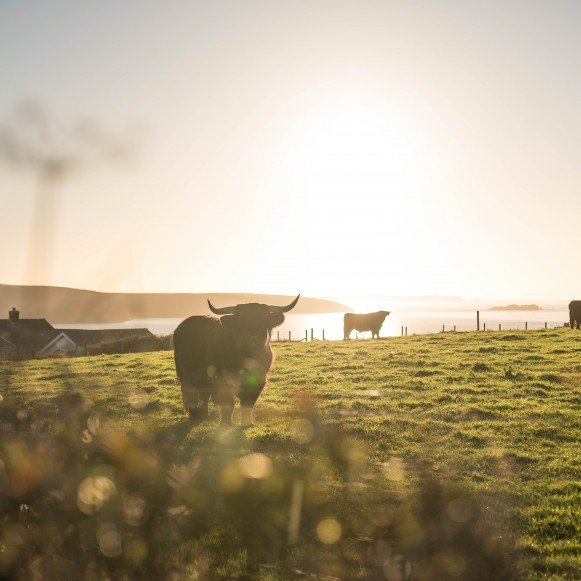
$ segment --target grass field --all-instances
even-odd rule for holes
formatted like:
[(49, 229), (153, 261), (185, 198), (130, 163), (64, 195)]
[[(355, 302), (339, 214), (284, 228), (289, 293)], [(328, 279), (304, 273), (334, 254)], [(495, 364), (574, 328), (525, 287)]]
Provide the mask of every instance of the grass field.
[[(364, 341), (275, 344), (276, 360), (255, 412), (255, 425), (247, 430), (219, 430), (217, 409), (211, 408), (210, 421), (194, 427), (184, 420), (171, 352), (0, 363), (3, 406), (17, 414), (11, 429), (3, 433), (0, 479), (4, 523), (22, 527), (22, 506), (39, 504), (35, 526), (44, 539), (43, 522), (56, 511), (65, 526), (94, 526), (100, 554), (85, 559), (96, 572), (112, 567), (132, 573), (162, 566), (186, 578), (240, 577), (289, 578), (304, 574), (343, 578), (406, 579), (412, 571), (417, 578), (581, 578), (581, 507), (580, 461), (581, 333), (563, 329), (524, 332), (448, 333)], [(62, 555), (66, 549), (36, 540), (36, 549), (12, 542), (11, 535), (0, 547), (0, 572), (25, 571), (33, 564), (32, 553), (45, 546)], [(38, 439), (26, 439), (28, 434), (69, 435), (70, 463), (62, 454), (43, 454)], [(63, 422), (58, 398), (74, 392), (83, 394), (82, 418)], [(80, 495), (81, 484), (97, 474), (106, 487), (63, 508), (69, 495)], [(67, 472), (55, 486), (29, 465)], [(163, 516), (151, 509), (139, 524), (126, 515), (157, 503), (164, 506)], [(38, 501), (40, 490), (63, 490), (51, 501)], [(504, 563), (474, 574), (480, 563), (494, 561), (496, 554)], [(77, 550), (92, 555), (89, 540)], [(45, 561), (43, 568), (73, 566)], [(151, 529), (166, 531), (162, 542)], [(475, 534), (469, 549), (461, 543)]]

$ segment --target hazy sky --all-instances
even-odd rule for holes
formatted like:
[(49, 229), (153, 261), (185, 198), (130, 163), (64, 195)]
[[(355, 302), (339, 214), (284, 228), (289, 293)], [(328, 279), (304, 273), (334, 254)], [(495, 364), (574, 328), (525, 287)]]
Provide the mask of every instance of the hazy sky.
[(36, 184), (33, 173), (0, 164), (0, 283), (53, 284), (101, 290), (166, 291), (248, 291), (329, 296), (352, 294), (450, 294), (468, 297), (510, 297), (581, 298), (581, 2), (548, 0), (361, 0), (101, 1), (0, 0), (0, 122), (13, 123), (17, 104), (31, 98), (41, 103), (66, 130), (88, 116), (120, 136), (136, 127), (146, 127), (142, 144), (129, 163), (88, 165), (65, 180), (53, 247), (39, 240), (49, 257), (42, 271), (28, 272)]

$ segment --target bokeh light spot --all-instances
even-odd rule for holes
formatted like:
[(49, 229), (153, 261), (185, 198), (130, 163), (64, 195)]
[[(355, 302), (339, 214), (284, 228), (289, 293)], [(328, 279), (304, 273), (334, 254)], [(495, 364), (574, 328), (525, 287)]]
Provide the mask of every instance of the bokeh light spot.
[(309, 443), (313, 439), (315, 431), (313, 425), (309, 420), (305, 419), (297, 419), (292, 422), (290, 429), (291, 433), (291, 437), (296, 443), (301, 444), (305, 444)]
[(150, 396), (144, 389), (138, 389), (129, 396), (129, 402), (132, 408), (138, 410), (143, 410), (149, 405), (150, 401)]
[(253, 371), (249, 371), (245, 373), (244, 372), (242, 380), (242, 384), (244, 388), (253, 390), (258, 388), (261, 383), (261, 377), (257, 372)]
[(264, 479), (270, 477), (273, 470), (272, 461), (266, 455), (259, 453), (253, 453), (241, 458), (239, 463), (240, 467), (240, 471), (243, 476), (250, 479)]
[(342, 528), (338, 521), (333, 518), (327, 518), (318, 523), (316, 530), (317, 535), (321, 542), (328, 544), (334, 544), (341, 538), (342, 532)]
[(405, 474), (405, 468), (403, 460), (401, 458), (393, 457), (383, 465), (383, 470), (385, 475), (388, 480), (395, 482), (404, 480)]

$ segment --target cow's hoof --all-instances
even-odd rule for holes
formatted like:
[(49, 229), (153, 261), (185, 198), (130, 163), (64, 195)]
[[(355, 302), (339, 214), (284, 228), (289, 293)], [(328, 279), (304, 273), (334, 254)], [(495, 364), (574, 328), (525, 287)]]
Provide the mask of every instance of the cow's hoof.
[(205, 410), (197, 408), (188, 408), (187, 412), (189, 420), (194, 423), (199, 423), (207, 419), (207, 413)]

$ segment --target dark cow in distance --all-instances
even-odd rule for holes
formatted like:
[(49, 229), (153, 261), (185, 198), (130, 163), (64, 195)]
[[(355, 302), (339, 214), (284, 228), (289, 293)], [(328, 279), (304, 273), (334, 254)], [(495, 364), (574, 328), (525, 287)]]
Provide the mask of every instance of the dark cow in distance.
[(176, 372), (181, 385), (184, 407), (191, 420), (200, 421), (207, 418), (210, 396), (220, 408), (222, 423), (231, 425), (235, 395), (240, 399), (242, 426), (252, 425), (252, 409), (266, 383), (266, 376), (271, 366), (273, 358), (270, 342), (272, 329), (282, 324), (285, 319), (284, 313), (290, 311), (298, 302), (300, 294), (287, 306), (273, 306), (256, 303), (241, 304), (229, 307), (215, 308), (208, 299), (209, 309), (221, 318), (206, 316), (192, 316), (183, 321), (174, 331), (174, 353)]
[(569, 303), (570, 325), (571, 328), (581, 329), (581, 300), (574, 300)]
[(379, 338), (379, 332), (385, 319), (391, 312), (386, 311), (380, 311), (366, 314), (345, 313), (344, 317), (344, 339), (349, 339), (349, 335), (354, 329), (360, 332), (371, 331), (373, 337)]

